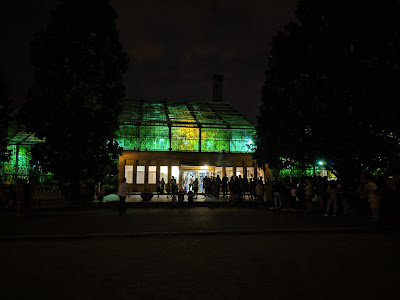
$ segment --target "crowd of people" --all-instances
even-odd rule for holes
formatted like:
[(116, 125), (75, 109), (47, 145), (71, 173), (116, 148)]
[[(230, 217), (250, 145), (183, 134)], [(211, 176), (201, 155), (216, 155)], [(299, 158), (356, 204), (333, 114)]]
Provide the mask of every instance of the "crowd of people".
[(249, 189), (249, 195), (253, 194), (255, 198), (260, 204), (264, 204), (276, 210), (283, 209), (302, 210), (300, 211), (309, 212), (318, 208), (324, 216), (350, 215), (354, 216), (361, 215), (371, 215), (371, 222), (380, 222), (382, 218), (382, 211), (384, 210), (386, 214), (395, 216), (399, 213), (400, 205), (400, 182), (395, 180), (391, 175), (386, 178), (374, 178), (365, 174), (361, 174), (359, 178), (355, 178), (350, 182), (345, 182), (340, 179), (334, 179), (330, 180), (326, 177), (312, 177), (285, 179), (278, 179), (271, 182), (268, 178), (264, 184), (261, 179), (257, 181), (255, 190)]
[[(228, 197), (231, 204), (240, 203), (246, 199), (256, 201), (261, 206), (265, 206), (275, 210), (287, 209), (308, 212), (318, 209), (324, 216), (351, 215), (371, 215), (371, 222), (380, 222), (382, 218), (382, 210), (388, 215), (398, 216), (400, 209), (400, 180), (396, 179), (391, 176), (384, 178), (374, 178), (366, 174), (362, 174), (350, 182), (335, 178), (330, 180), (326, 177), (312, 177), (277, 179), (273, 180), (260, 178), (247, 178), (240, 175), (229, 178), (225, 175), (222, 179), (219, 175), (210, 177), (205, 176), (202, 182), (203, 188), (202, 192), (205, 197), (223, 198)], [(165, 183), (164, 179), (158, 179), (156, 184), (158, 197), (164, 193), (172, 197), (172, 201), (183, 201), (183, 196), (187, 194), (189, 202), (197, 198), (199, 190), (199, 179), (191, 178), (188, 190), (186, 184), (178, 185), (173, 175), (169, 183)]]

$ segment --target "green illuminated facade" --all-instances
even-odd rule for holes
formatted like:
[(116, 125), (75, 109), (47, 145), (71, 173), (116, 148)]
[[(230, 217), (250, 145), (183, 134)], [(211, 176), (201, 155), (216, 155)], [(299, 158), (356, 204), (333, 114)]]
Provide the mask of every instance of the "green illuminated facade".
[(120, 120), (120, 127), (116, 134), (118, 143), (124, 150), (149, 151), (207, 152), (252, 153), (255, 130), (254, 126), (227, 103), (223, 102), (203, 103), (186, 102), (182, 103), (167, 101), (125, 100), (124, 107), (124, 112)]
[[(158, 176), (165, 167), (166, 180), (174, 175), (181, 178), (185, 169), (189, 164), (192, 171), (212, 173), (225, 172), (234, 175), (241, 174), (246, 176), (248, 169), (251, 174), (257, 174), (255, 162), (252, 158), (255, 127), (231, 106), (224, 102), (214, 102), (210, 103), (134, 100), (125, 100), (123, 104), (123, 112), (120, 118), (120, 126), (116, 133), (118, 143), (124, 149), (123, 154), (120, 158), (120, 177), (126, 176), (125, 172), (132, 170), (132, 177), (135, 181), (140, 183), (140, 169), (144, 168), (143, 179), (146, 185), (153, 185), (148, 178), (155, 174)], [(37, 174), (36, 182), (42, 182), (46, 177), (37, 167), (31, 165), (31, 149), (34, 144), (45, 142), (28, 133), (22, 131), (10, 135), (10, 142), (8, 148), (11, 152), (9, 161), (0, 163), (0, 173), (3, 183), (9, 184), (14, 183), (20, 178), (32, 179), (32, 175)], [(210, 167), (207, 171), (201, 170), (206, 164)], [(138, 183), (137, 190), (142, 188)], [(154, 168), (156, 173), (151, 173)]]
[(45, 142), (37, 138), (32, 134), (22, 131), (12, 136), (7, 147), (10, 152), (10, 159), (6, 162), (2, 162), (0, 168), (1, 166), (0, 174), (2, 177), (2, 183), (8, 184), (15, 183), (17, 179), (27, 179), (31, 176), (33, 171), (33, 167), (30, 162), (31, 158), (31, 146), (38, 143)]

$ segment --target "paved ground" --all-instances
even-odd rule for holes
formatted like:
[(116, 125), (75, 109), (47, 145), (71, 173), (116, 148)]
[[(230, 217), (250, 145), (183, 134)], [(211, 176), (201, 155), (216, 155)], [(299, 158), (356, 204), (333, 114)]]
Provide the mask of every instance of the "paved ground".
[(16, 217), (14, 212), (0, 211), (0, 255), (1, 259), (0, 278), (1, 299), (267, 299), (399, 299), (400, 295), (397, 286), (400, 275), (400, 249), (399, 228), (393, 220), (387, 220), (379, 226), (370, 225), (366, 216), (354, 217), (324, 217), (317, 211), (307, 214), (290, 211), (272, 211), (266, 208), (188, 207), (140, 208), (134, 205), (128, 209), (126, 215), (120, 217), (112, 204), (89, 210), (50, 210), (36, 211), (30, 217)]
[[(216, 199), (216, 198), (204, 196), (203, 194), (199, 194), (195, 200), (195, 201), (200, 202), (226, 202), (228, 201), (228, 197), (222, 197), (222, 193), (220, 198)], [(154, 202), (171, 202), (171, 196), (163, 195), (159, 195), (155, 194), (152, 199), (151, 201)], [(126, 201), (129, 202), (141, 202), (142, 200), (141, 196), (139, 194), (136, 194), (132, 195), (128, 195)], [(104, 197), (104, 201), (106, 202), (113, 201), (118, 201), (118, 196), (115, 194), (111, 194)], [(187, 201), (187, 195), (184, 196), (185, 201)], [(245, 200), (249, 200), (247, 195)]]
[(32, 240), (18, 241), (0, 241), (0, 254), (3, 260), (1, 265), (0, 280), (2, 299), (195, 299), (386, 299), (399, 299), (398, 281), (400, 277), (400, 244), (397, 231), (374, 233), (311, 233), (271, 235), (267, 234), (179, 236), (158, 236), (117, 239)]
[[(72, 235), (105, 235), (156, 232), (232, 232), (255, 231), (288, 230), (351, 228), (372, 229), (376, 227), (369, 224), (367, 217), (323, 217), (318, 211), (308, 214), (292, 211), (282, 211), (276, 212), (266, 208), (238, 208), (224, 207), (220, 208), (198, 207), (128, 208), (125, 216), (119, 216), (115, 205), (89, 210), (55, 210), (35, 212), (31, 217), (16, 217), (14, 213), (0, 213), (0, 238), (16, 236), (49, 236)], [(380, 226), (392, 226), (394, 222), (386, 222)]]

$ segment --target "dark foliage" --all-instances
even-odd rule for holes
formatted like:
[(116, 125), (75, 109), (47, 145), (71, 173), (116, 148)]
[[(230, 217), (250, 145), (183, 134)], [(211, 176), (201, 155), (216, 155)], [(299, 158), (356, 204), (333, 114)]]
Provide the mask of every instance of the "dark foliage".
[(45, 138), (46, 142), (35, 146), (32, 150), (33, 160), (46, 172), (52, 172), (62, 187), (92, 180), (100, 181), (108, 174), (116, 171), (116, 163), (120, 150), (114, 139), (114, 133), (118, 126), (118, 117), (121, 111), (121, 102), (124, 96), (123, 75), (127, 68), (127, 56), (122, 50), (115, 22), (117, 15), (107, 0), (66, 0), (53, 12), (52, 21), (45, 31), (36, 35), (31, 44), (31, 62), (34, 67), (34, 84), (30, 91), (29, 100), (24, 108), (24, 117), (28, 130), (33, 132), (40, 138)]
[[(319, 160), (326, 160), (328, 168), (334, 170), (342, 177), (353, 176), (361, 172), (388, 171), (399, 165), (400, 141), (399, 113), (395, 106), (400, 99), (400, 22), (398, 16), (400, 9), (398, 1), (363, 1), (303, 0), (298, 3), (296, 14), (298, 21), (289, 23), (283, 32), (279, 32), (274, 38), (262, 94), (263, 103), (258, 120), (258, 137), (256, 157), (260, 162), (265, 162), (276, 168), (284, 168), (292, 160), (307, 164), (314, 164)], [(283, 162), (282, 157), (291, 159)]]
[(7, 150), (8, 136), (8, 128), (10, 120), (10, 102), (8, 98), (7, 85), (1, 73), (0, 74), (0, 162), (7, 161), (10, 154)]

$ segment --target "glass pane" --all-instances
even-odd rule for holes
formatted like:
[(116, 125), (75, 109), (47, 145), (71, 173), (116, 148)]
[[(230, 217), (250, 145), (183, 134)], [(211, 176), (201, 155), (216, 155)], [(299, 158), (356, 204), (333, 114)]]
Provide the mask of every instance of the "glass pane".
[(201, 135), (201, 148), (202, 152), (219, 152), (223, 151), (228, 152), (229, 150), (229, 133), (228, 129), (220, 128), (202, 128)]
[(157, 151), (168, 151), (170, 147), (169, 142), (169, 129), (167, 125), (151, 126), (123, 125), (120, 125), (120, 126), (116, 133), (119, 146), (124, 148), (124, 150)]
[(139, 146), (139, 131), (138, 133), (139, 128), (138, 126), (132, 125), (120, 125), (119, 129), (116, 132), (116, 137), (117, 135), (116, 141), (118, 142), (119, 146), (124, 148), (124, 150), (138, 150)]
[(156, 184), (156, 166), (149, 166), (148, 181), (149, 184)]
[(239, 174), (243, 179), (243, 167), (236, 167), (236, 176), (239, 177)]
[(133, 167), (132, 165), (129, 165), (125, 166), (125, 177), (127, 181), (127, 183), (133, 183)]
[(229, 181), (230, 179), (233, 175), (233, 167), (226, 167), (226, 176), (228, 177)]
[(260, 179), (260, 177), (263, 177), (263, 181), (265, 181), (265, 177), (264, 170), (260, 168), (257, 168), (257, 179)]
[(168, 126), (140, 126), (140, 151), (168, 151), (169, 147), (169, 130)]
[(172, 166), (171, 169), (171, 176), (175, 176), (174, 177), (176, 180), (177, 185), (179, 182), (179, 166)]
[(248, 179), (253, 178), (254, 178), (254, 168), (252, 167), (247, 167), (247, 177)]
[(145, 166), (137, 166), (137, 170), (136, 181), (137, 184), (144, 184), (145, 180), (144, 181), (145, 177)]
[(222, 170), (222, 167), (215, 167), (215, 176), (217, 177), (218, 174), (221, 179), (223, 178)]
[(160, 166), (160, 180), (163, 179), (164, 179), (165, 182), (169, 182), (168, 173), (168, 166)]
[(172, 127), (171, 129), (172, 141), (172, 150), (175, 151), (198, 151), (199, 149), (199, 129), (194, 127)]
[(254, 152), (254, 146), (253, 137), (255, 134), (255, 130), (247, 128), (242, 128), (240, 129), (231, 129), (231, 131), (230, 152), (236, 152), (241, 153)]

